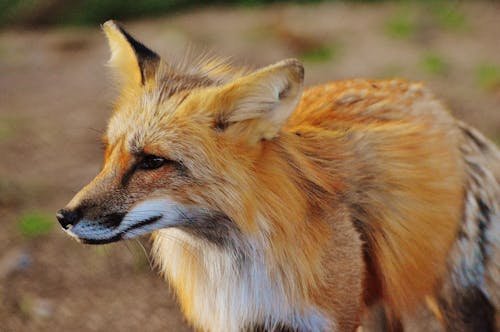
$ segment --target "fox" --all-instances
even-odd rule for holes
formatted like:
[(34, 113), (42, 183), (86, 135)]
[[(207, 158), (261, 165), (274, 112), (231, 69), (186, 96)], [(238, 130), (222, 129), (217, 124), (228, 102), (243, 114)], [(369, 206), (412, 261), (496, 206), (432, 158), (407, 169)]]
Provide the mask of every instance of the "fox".
[(402, 331), (424, 311), (443, 331), (500, 331), (500, 153), (497, 147), (477, 130), (453, 117), (445, 105), (422, 83), (395, 79), (378, 80), (350, 79), (304, 88), (304, 66), (297, 59), (287, 59), (257, 70), (239, 67), (216, 57), (200, 56), (181, 61), (165, 60), (130, 34), (112, 19), (102, 24), (111, 52), (109, 64), (113, 69), (120, 92), (103, 138), (105, 149), (102, 170), (55, 215), (64, 231), (82, 243), (99, 245), (150, 234), (152, 241), (152, 257), (173, 290), (187, 322), (197, 331), (216, 332), (265, 331)]

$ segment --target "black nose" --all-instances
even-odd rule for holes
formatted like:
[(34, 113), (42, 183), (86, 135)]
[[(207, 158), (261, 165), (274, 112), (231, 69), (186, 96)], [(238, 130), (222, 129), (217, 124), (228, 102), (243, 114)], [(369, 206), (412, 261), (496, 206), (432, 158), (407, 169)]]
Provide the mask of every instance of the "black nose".
[(68, 229), (70, 225), (73, 226), (81, 219), (81, 213), (77, 210), (69, 210), (61, 209), (56, 213), (56, 217), (58, 220), (60, 224), (64, 229)]

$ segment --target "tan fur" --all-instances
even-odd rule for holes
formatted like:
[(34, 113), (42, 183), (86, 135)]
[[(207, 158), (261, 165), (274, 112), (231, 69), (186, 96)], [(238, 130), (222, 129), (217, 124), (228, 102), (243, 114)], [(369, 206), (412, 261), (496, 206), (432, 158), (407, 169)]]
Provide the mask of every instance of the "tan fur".
[[(249, 74), (212, 60), (198, 66), (198, 74), (186, 74), (175, 64), (155, 63), (154, 75), (145, 79), (141, 61), (136, 60), (114, 24), (106, 23), (105, 28), (113, 53), (112, 61), (136, 83), (125, 86), (106, 133), (105, 165), (100, 175), (74, 198), (69, 207), (77, 208), (82, 201), (94, 201), (104, 211), (129, 211), (142, 202), (163, 197), (183, 207), (214, 211), (230, 219), (227, 243), (211, 242), (178, 228), (158, 230), (153, 234), (156, 258), (175, 291), (187, 320), (202, 331), (239, 331), (251, 324), (287, 324), (297, 329), (353, 331), (359, 326), (363, 314), (374, 303), (382, 303), (395, 320), (409, 315), (428, 298), (434, 298), (448, 271), (450, 251), (456, 240), (464, 209), (466, 168), (460, 147), (463, 137), (460, 127), (438, 100), (421, 84), (395, 80), (353, 80), (331, 83), (307, 89), (302, 93), (303, 67), (297, 60), (286, 60)], [(158, 169), (127, 174), (142, 154), (159, 156), (176, 162)], [(248, 295), (247, 302), (238, 302), (236, 294)], [(205, 304), (209, 296), (214, 296), (213, 309)], [(263, 299), (253, 298), (253, 291)]]

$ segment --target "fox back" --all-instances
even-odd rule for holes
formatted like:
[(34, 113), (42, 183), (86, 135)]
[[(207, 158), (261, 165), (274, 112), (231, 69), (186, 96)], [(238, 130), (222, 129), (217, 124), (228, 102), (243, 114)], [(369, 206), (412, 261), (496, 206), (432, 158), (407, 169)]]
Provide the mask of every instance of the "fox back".
[[(454, 119), (425, 86), (400, 80), (349, 80), (303, 89), (304, 67), (296, 60), (285, 60), (256, 71), (232, 67), (224, 61), (206, 57), (177, 64), (164, 61), (111, 20), (103, 25), (112, 53), (110, 63), (116, 70), (122, 90), (104, 138), (106, 148), (103, 170), (56, 215), (64, 229), (79, 241), (92, 244), (107, 243), (152, 233), (154, 259), (172, 286), (188, 321), (200, 331), (354, 331), (376, 306), (383, 306), (383, 325), (392, 330), (401, 329), (401, 320), (425, 308), (446, 328), (459, 323), (451, 319), (473, 303), (487, 314), (475, 323), (459, 325), (466, 331), (475, 331), (480, 323), (493, 332), (498, 304), (499, 262), (480, 258), (499, 255), (500, 227), (500, 159), (498, 150), (479, 133)], [(478, 251), (483, 257), (471, 257)]]

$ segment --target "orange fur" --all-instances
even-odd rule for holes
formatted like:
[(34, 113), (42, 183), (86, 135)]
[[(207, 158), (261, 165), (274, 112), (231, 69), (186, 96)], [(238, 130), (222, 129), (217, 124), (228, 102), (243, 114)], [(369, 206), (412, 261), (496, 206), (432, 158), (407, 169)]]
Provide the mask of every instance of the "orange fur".
[[(212, 59), (196, 65), (200, 74), (183, 74), (181, 67), (163, 62), (151, 51), (146, 52), (147, 61), (138, 61), (122, 30), (109, 21), (105, 27), (113, 52), (112, 61), (127, 79), (109, 125), (106, 137), (105, 165), (101, 173), (73, 199), (67, 209), (82, 209), (81, 202), (91, 202), (91, 212), (80, 212), (98, 221), (112, 212), (128, 216), (127, 223), (135, 222), (135, 210), (148, 215), (118, 235), (111, 230), (110, 241), (115, 241), (128, 232), (162, 219), (164, 223), (153, 229), (155, 255), (162, 271), (173, 286), (186, 317), (197, 329), (209, 331), (239, 331), (253, 324), (265, 324), (270, 329), (281, 323), (299, 329), (353, 331), (359, 326), (364, 311), (374, 303), (381, 301), (395, 320), (408, 315), (428, 298), (438, 298), (437, 291), (448, 274), (449, 256), (463, 218), (466, 174), (461, 145), (464, 137), (460, 127), (443, 106), (422, 84), (395, 80), (351, 80), (325, 84), (302, 91), (303, 67), (297, 60), (286, 60), (248, 74)], [(140, 167), (145, 154), (165, 160), (161, 167)], [(143, 211), (145, 205), (159, 210)], [(213, 306), (206, 304), (213, 296)]]
[[(432, 292), (445, 271), (447, 254), (455, 237), (462, 210), (463, 190), (463, 171), (457, 144), (458, 134), (454, 128), (454, 121), (430, 93), (421, 86), (400, 81), (376, 81), (357, 80), (335, 83), (306, 90), (299, 105), (278, 138), (249, 147), (245, 140), (246, 135), (255, 135), (238, 128), (225, 134), (242, 139), (223, 147), (211, 145), (217, 138), (210, 133), (202, 142), (207, 157), (217, 161), (218, 149), (228, 149), (239, 161), (223, 159), (218, 167), (232, 163), (230, 178), (246, 180), (238, 182), (230, 199), (237, 200), (238, 204), (209, 191), (210, 203), (223, 209), (244, 230), (262, 232), (264, 227), (269, 232), (272, 245), (268, 253), (294, 277), (299, 295), (307, 299), (322, 282), (324, 266), (321, 256), (330, 256), (324, 251), (332, 237), (331, 225), (324, 220), (314, 221), (310, 215), (312, 206), (319, 206), (333, 215), (346, 205), (356, 205), (353, 216), (361, 222), (369, 252), (382, 285), (382, 297), (398, 312), (410, 310)], [(193, 126), (176, 117), (195, 119), (202, 99), (206, 110), (229, 109), (231, 103), (224, 99), (214, 99), (200, 91), (186, 100), (183, 108), (178, 110), (172, 123)], [(265, 216), (266, 225), (255, 225), (254, 210)], [(198, 135), (207, 130), (202, 123), (189, 131)], [(354, 102), (343, 102), (360, 91), (364, 95)], [(247, 160), (256, 160), (249, 180)], [(293, 160), (296, 169), (291, 168), (283, 153)], [(185, 284), (179, 290), (181, 300), (192, 296), (184, 296)], [(316, 196), (307, 185), (322, 189)], [(213, 164), (213, 160), (199, 160), (199, 165)], [(311, 301), (325, 301), (320, 297)]]
[(346, 174), (334, 174), (351, 183), (350, 191), (367, 185), (367, 191), (362, 195), (364, 200), (363, 213), (358, 217), (368, 230), (368, 245), (377, 263), (377, 269), (382, 279), (384, 296), (397, 308), (407, 308), (418, 303), (423, 295), (431, 292), (444, 272), (447, 254), (456, 234), (463, 207), (463, 168), (458, 147), (458, 134), (454, 121), (428, 91), (420, 85), (397, 81), (376, 81), (354, 80), (321, 86), (305, 92), (301, 103), (286, 128), (292, 131), (300, 131), (312, 127), (323, 132), (343, 132), (342, 139), (347, 135), (359, 135), (359, 146), (348, 146), (359, 159), (346, 161), (349, 166)]

